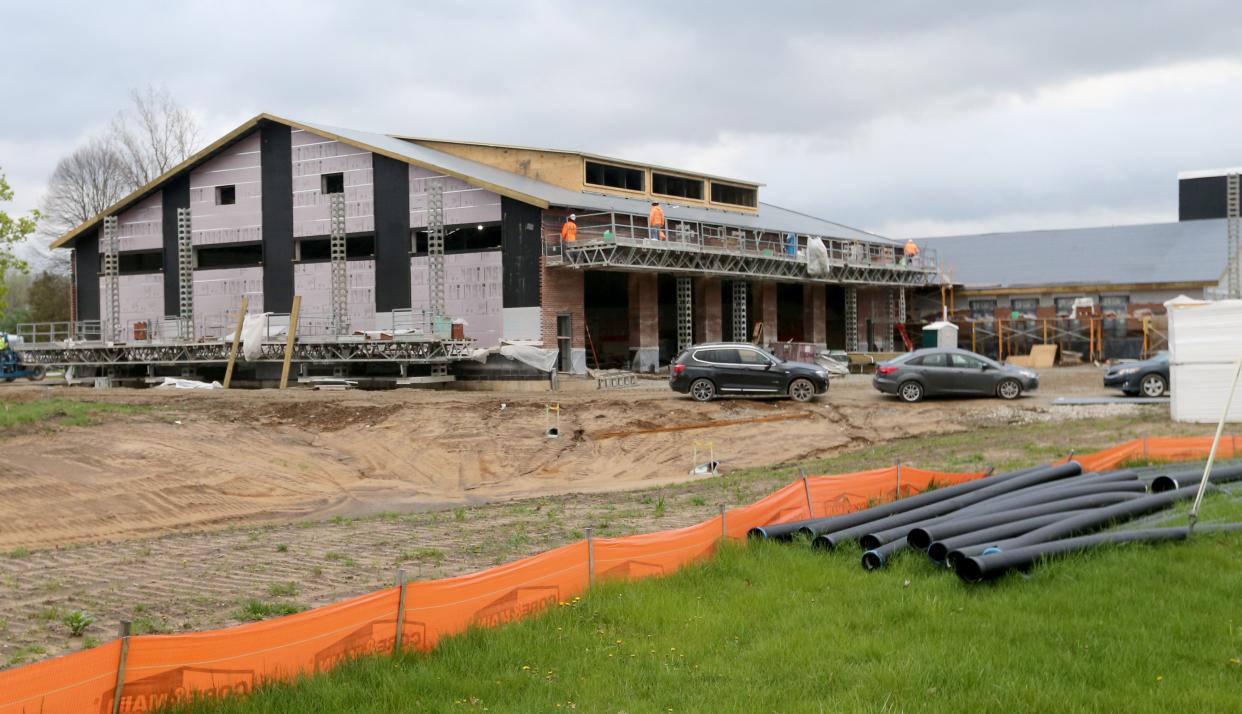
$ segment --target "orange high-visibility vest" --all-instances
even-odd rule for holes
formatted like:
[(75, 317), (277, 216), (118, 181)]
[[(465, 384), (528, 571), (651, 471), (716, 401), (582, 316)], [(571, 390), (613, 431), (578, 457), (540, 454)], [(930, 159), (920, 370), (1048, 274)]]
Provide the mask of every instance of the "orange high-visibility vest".
[(908, 240), (905, 246), (904, 250), (906, 257), (916, 257), (919, 253), (919, 248), (912, 240)]
[(649, 225), (654, 226), (664, 226), (665, 222), (665, 215), (661, 207), (657, 206), (652, 206), (649, 218)]
[(577, 226), (575, 222), (571, 221), (567, 221), (563, 226), (561, 232), (562, 241), (567, 242), (571, 242), (576, 241)]

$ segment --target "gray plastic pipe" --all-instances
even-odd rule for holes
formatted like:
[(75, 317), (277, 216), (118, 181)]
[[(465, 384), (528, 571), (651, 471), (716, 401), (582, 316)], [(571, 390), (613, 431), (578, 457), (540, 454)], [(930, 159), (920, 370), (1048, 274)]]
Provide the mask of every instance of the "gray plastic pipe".
[(912, 509), (986, 487), (991, 484), (1030, 472), (1043, 467), (1032, 467), (1027, 469), (988, 476), (947, 487), (924, 492), (916, 495), (842, 515), (802, 520), (756, 527), (748, 531), (748, 537), (788, 540), (799, 531), (813, 537), (824, 532), (846, 528)]
[[(1048, 489), (1017, 499), (990, 499), (970, 507), (915, 523), (901, 525), (862, 535), (858, 542), (865, 549), (874, 549), (894, 540), (906, 538), (916, 533), (932, 529), (943, 529), (946, 536), (977, 529), (969, 526), (972, 521), (984, 518), (987, 526), (1023, 516), (1017, 514), (997, 519), (998, 514), (1039, 507), (1044, 509), (1030, 514), (1035, 515), (1050, 512), (1108, 505), (1145, 492), (1145, 487), (1137, 482), (1129, 483), (1108, 482), (1062, 490)], [(911, 539), (910, 546), (924, 550), (931, 540), (923, 544)], [(965, 530), (947, 531), (958, 527), (958, 523), (968, 523)]]
[(868, 522), (855, 526), (821, 534), (813, 540), (813, 545), (820, 548), (834, 548), (844, 541), (858, 538), (870, 532), (922, 521), (980, 502), (1004, 493), (1015, 491), (1030, 485), (1070, 477), (1081, 473), (1081, 465), (1074, 461), (1066, 464), (1042, 467), (1018, 476), (1011, 477), (977, 490), (911, 510), (885, 517), (882, 522)]
[(1092, 530), (1170, 507), (1178, 501), (1192, 498), (1197, 490), (1197, 485), (1162, 493), (1149, 495), (1136, 499), (1097, 509), (1038, 528), (1022, 535), (983, 546), (977, 545), (956, 549), (948, 554), (949, 563), (955, 568), (964, 567), (965, 560), (973, 556), (1004, 551), (1073, 536)]
[[(1004, 510), (975, 514), (969, 514), (935, 523), (928, 524), (911, 529), (907, 536), (912, 547), (924, 550), (934, 541), (991, 527), (1015, 520), (1052, 513), (1101, 507), (1139, 498), (1145, 495), (1141, 485), (1136, 483), (1134, 488), (1127, 490), (1103, 490), (1067, 493), (1065, 498), (1031, 503), (1019, 502), (1010, 502)], [(1127, 484), (1105, 484), (1115, 488)]]
[[(1185, 471), (1158, 476), (1151, 481), (1151, 488), (1153, 493), (1160, 493), (1190, 486), (1198, 486), (1203, 477), (1202, 468), (1195, 472)], [(1242, 464), (1214, 468), (1209, 479), (1209, 483), (1214, 484), (1228, 483), (1242, 480)]]
[(943, 564), (949, 552), (959, 547), (994, 541), (1019, 535), (1060, 520), (1083, 513), (1083, 510), (1055, 512), (1008, 522), (992, 527), (966, 533), (933, 542), (927, 548), (928, 557), (936, 563)]
[[(1104, 545), (1138, 542), (1149, 543), (1186, 539), (1190, 529), (1186, 527), (1175, 527), (1113, 532), (1088, 535), (1025, 546), (994, 554), (973, 556), (961, 560), (955, 571), (961, 579), (969, 583), (975, 583), (998, 577), (1014, 569), (1025, 568), (1042, 559), (1086, 550)], [(1237, 531), (1242, 529), (1242, 523), (1198, 526), (1197, 531), (1201, 533)]]

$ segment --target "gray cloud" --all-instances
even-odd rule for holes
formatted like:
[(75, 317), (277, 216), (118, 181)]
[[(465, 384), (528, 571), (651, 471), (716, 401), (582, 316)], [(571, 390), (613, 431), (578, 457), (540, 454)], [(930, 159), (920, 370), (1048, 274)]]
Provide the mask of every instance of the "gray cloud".
[(19, 192), (19, 206), (33, 205), (58, 157), (110, 119), (131, 87), (161, 83), (197, 112), (213, 137), (259, 111), (366, 129), (586, 149), (762, 180), (766, 200), (864, 227), (905, 234), (986, 226), (1021, 228), (1052, 221), (1146, 220), (1172, 214), (1177, 170), (1242, 163), (1242, 143), (1231, 119), (1239, 114), (1242, 58), (1235, 39), (1242, 8), (1227, 2), (885, 2), (862, 6), (817, 2), (631, 2), (603, 5), (552, 0), (526, 3), (477, 0), (468, 4), (280, 2), (13, 4), (5, 8), (6, 26), (18, 28), (0, 50), (0, 93), (9, 109), (0, 116), (0, 163)]

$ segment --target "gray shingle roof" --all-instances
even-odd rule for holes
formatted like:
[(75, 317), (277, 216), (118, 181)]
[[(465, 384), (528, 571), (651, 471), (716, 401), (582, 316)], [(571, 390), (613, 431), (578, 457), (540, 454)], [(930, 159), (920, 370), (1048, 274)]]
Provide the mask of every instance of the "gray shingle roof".
[(953, 283), (971, 287), (1195, 282), (1214, 283), (1220, 281), (1224, 271), (1226, 247), (1226, 222), (1223, 218), (1170, 223), (1075, 229), (1027, 231), (913, 239), (923, 248), (935, 251), (947, 274), (950, 270)]

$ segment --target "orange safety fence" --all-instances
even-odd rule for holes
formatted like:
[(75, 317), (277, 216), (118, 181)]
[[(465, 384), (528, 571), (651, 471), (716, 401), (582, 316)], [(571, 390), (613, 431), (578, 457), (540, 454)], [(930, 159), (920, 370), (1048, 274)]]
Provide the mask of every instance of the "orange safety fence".
[[(687, 564), (712, 557), (724, 538), (741, 539), (755, 526), (839, 514), (925, 490), (930, 484), (949, 485), (981, 477), (982, 473), (950, 473), (896, 466), (842, 475), (819, 475), (797, 480), (754, 503), (686, 528), (626, 537), (588, 539), (473, 574), (396, 586), (286, 617), (199, 633), (137, 636), (114, 641), (92, 649), (0, 672), (0, 714), (76, 712), (145, 712), (193, 694), (210, 697), (249, 693), (260, 682), (326, 671), (350, 657), (395, 651), (399, 629), (402, 649), (430, 649), (442, 638), (476, 626), (495, 626), (532, 615), (584, 592), (592, 581), (628, 580), (672, 573)], [(1211, 438), (1143, 439), (1077, 458), (1089, 470), (1107, 469), (1137, 457), (1166, 460), (1202, 458), (1209, 451)], [(1227, 437), (1218, 454), (1225, 459), (1236, 454), (1235, 439)], [(117, 698), (117, 674), (123, 665), (123, 685)]]
[[(1146, 460), (1172, 462), (1205, 458), (1209, 454), (1214, 436), (1197, 437), (1144, 437), (1093, 453), (1072, 458), (1082, 464), (1084, 471), (1099, 471), (1115, 469), (1125, 462)], [(1239, 444), (1242, 440), (1238, 435), (1224, 434), (1218, 447), (1216, 459), (1230, 459), (1239, 457)]]

